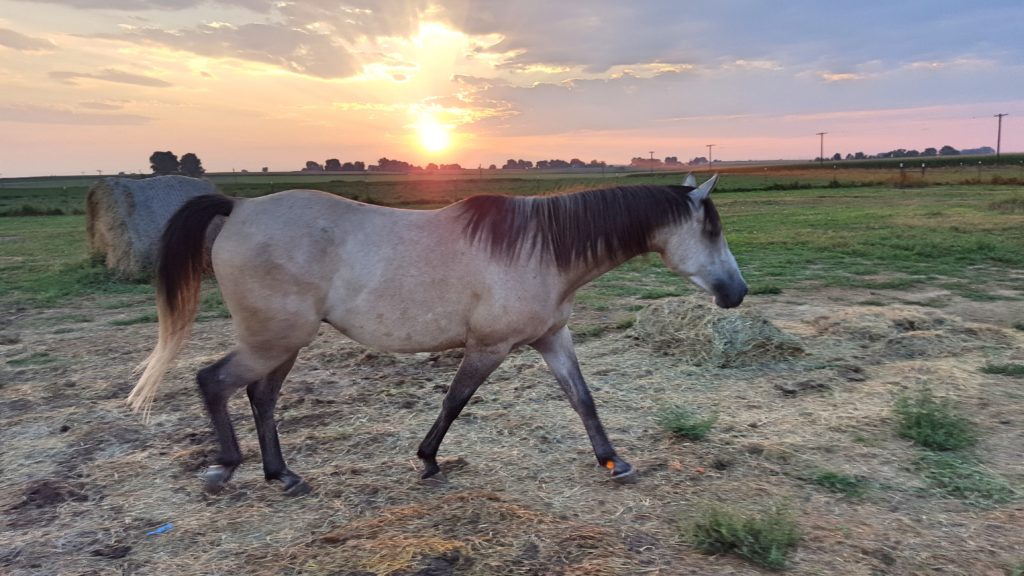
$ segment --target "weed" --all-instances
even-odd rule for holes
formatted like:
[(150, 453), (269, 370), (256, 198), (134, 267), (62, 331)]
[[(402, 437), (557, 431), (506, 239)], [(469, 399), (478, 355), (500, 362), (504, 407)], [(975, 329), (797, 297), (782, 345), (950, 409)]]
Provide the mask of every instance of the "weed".
[(930, 486), (934, 489), (949, 496), (960, 499), (970, 504), (983, 507), (1002, 504), (1013, 500), (1020, 495), (1005, 481), (985, 469), (972, 457), (951, 453), (925, 453), (917, 460), (917, 465)]
[(36, 352), (26, 357), (14, 359), (12, 359), (7, 362), (8, 366), (16, 367), (19, 366), (28, 366), (48, 364), (57, 360), (56, 358), (45, 352)]
[(158, 317), (156, 312), (148, 312), (143, 314), (127, 318), (116, 319), (109, 322), (110, 324), (116, 326), (123, 326), (148, 323), (154, 323), (158, 321)]
[(1002, 375), (1021, 378), (1024, 377), (1024, 364), (1016, 363), (1008, 363), (1004, 364), (987, 364), (980, 369), (981, 372), (988, 374)]
[(858, 496), (864, 493), (867, 489), (867, 485), (866, 481), (858, 477), (850, 475), (826, 470), (822, 470), (814, 474), (810, 479), (813, 484), (823, 487), (832, 492), (840, 493), (849, 496)]
[(197, 321), (206, 321), (214, 319), (230, 318), (231, 316), (224, 302), (220, 290), (215, 287), (202, 295), (200, 306), (201, 314), (197, 317)]
[(661, 427), (678, 436), (692, 440), (702, 440), (707, 436), (717, 420), (717, 415), (702, 417), (698, 415), (692, 410), (683, 406), (672, 406), (664, 409), (657, 415), (656, 421)]
[(759, 284), (750, 287), (749, 294), (754, 295), (762, 295), (781, 294), (783, 289), (779, 286), (774, 284)]
[(776, 506), (761, 515), (745, 515), (730, 508), (718, 506), (704, 511), (692, 525), (688, 527), (687, 536), (689, 542), (698, 549), (708, 554), (732, 553), (759, 565), (774, 569), (784, 568), (789, 554), (800, 539), (799, 529), (791, 514), (786, 510)]
[(1017, 330), (1024, 331), (1024, 322), (1017, 322), (1013, 324), (1013, 328)]
[(904, 395), (896, 400), (894, 410), (898, 418), (898, 431), (900, 435), (913, 441), (923, 447), (933, 450), (956, 450), (973, 446), (977, 441), (977, 435), (971, 422), (957, 413), (949, 399), (937, 400), (927, 388), (922, 388), (915, 396)]
[(684, 295), (680, 290), (674, 289), (666, 289), (656, 288), (654, 289), (650, 289), (640, 292), (637, 296), (638, 299), (643, 300), (654, 300), (669, 297), (676, 297)]

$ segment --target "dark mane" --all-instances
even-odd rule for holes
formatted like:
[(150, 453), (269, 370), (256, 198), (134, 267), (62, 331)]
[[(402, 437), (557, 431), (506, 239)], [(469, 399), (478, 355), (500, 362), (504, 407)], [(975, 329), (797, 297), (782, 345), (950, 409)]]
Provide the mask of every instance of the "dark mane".
[[(496, 255), (510, 260), (539, 251), (542, 255), (552, 258), (559, 268), (566, 269), (577, 263), (592, 263), (602, 257), (629, 257), (649, 251), (652, 233), (661, 227), (692, 219), (694, 206), (687, 193), (693, 188), (682, 186), (645, 186), (616, 187), (562, 195), (538, 197), (514, 197), (487, 195), (470, 197), (460, 204), (465, 220), (464, 231), (472, 241), (484, 243)], [(713, 238), (722, 232), (718, 215), (710, 201), (703, 202), (705, 218), (704, 234)]]

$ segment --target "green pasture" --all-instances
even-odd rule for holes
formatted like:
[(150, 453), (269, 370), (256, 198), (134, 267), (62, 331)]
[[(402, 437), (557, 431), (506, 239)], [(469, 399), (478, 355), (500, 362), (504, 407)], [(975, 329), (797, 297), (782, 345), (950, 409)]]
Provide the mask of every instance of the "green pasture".
[[(766, 180), (763, 175), (725, 174), (715, 198), (724, 220), (729, 241), (754, 294), (833, 286), (904, 290), (923, 284), (940, 286), (966, 297), (982, 300), (1003, 299), (998, 290), (1020, 284), (1010, 273), (1024, 271), (1024, 186), (1007, 184), (941, 185), (911, 188), (861, 183), (854, 185), (786, 188), (785, 182)], [(9, 184), (0, 192), (0, 230), (0, 304), (54, 306), (68, 300), (110, 295), (133, 300), (152, 293), (149, 285), (122, 282), (108, 276), (102, 267), (89, 263), (85, 243), (84, 186), (16, 188)], [(491, 179), (286, 182), (274, 183), (282, 189), (301, 185), (375, 203), (413, 207), (439, 206), (475, 193), (540, 194), (630, 183), (676, 183), (681, 176), (658, 173), (596, 178), (570, 174), (562, 178), (495, 178)], [(691, 290), (652, 256), (636, 258), (578, 293), (584, 334), (627, 326), (630, 312), (647, 300), (682, 294)], [(226, 194), (254, 196), (269, 192), (262, 183), (221, 183)], [(760, 178), (763, 187), (751, 190)]]

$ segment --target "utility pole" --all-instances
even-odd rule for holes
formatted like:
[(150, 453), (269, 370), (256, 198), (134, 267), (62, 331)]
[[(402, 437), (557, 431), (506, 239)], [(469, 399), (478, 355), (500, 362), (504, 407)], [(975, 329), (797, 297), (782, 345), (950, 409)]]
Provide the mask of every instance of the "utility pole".
[(653, 157), (654, 151), (649, 151), (650, 157), (650, 166), (649, 164), (650, 169), (650, 173), (654, 174), (653, 173), (654, 169), (654, 159)]
[(716, 144), (709, 144), (705, 146), (708, 148), (708, 160), (709, 168), (712, 162), (712, 150), (715, 145), (716, 147)]
[(997, 144), (996, 153), (996, 163), (1000, 162), (1001, 146), (1001, 131), (1002, 117), (1009, 115), (1006, 113), (1000, 113), (993, 116), (998, 118)]
[(816, 133), (820, 138), (820, 143), (819, 164), (823, 164), (824, 157), (823, 152), (823, 144), (824, 136), (828, 132), (820, 132)]

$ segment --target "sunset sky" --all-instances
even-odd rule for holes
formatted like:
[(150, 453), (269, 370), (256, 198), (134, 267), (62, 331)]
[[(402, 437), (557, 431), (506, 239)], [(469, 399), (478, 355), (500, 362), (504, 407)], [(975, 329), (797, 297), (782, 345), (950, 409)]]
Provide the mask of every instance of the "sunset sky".
[(742, 0), (704, 1), (456, 1), (84, 0), (0, 1), (0, 173), (2, 177), (148, 170), (148, 155), (155, 150), (197, 153), (209, 171), (299, 170), (308, 159), (374, 162), (383, 155), (415, 163), (503, 164), (507, 158), (600, 160), (625, 164), (634, 156), (691, 158), (707, 154), (706, 144), (716, 144), (713, 157), (727, 160), (812, 158), (818, 154), (818, 132), (825, 131), (825, 153), (877, 152), (900, 148), (996, 146), (996, 113), (1010, 113), (1003, 121), (1003, 151), (1024, 151), (1024, 1), (870, 1), (847, 2)]

